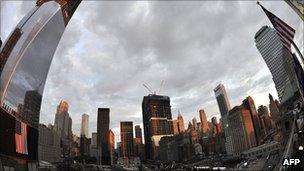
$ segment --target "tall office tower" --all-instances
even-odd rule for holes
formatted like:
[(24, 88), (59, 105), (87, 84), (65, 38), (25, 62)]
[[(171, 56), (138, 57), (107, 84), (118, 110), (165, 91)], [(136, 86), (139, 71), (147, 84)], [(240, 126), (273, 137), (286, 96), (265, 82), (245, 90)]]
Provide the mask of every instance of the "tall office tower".
[(80, 138), (80, 154), (83, 156), (90, 156), (90, 149), (91, 139), (87, 138), (85, 135), (81, 135)]
[(230, 135), (230, 133), (228, 127), (228, 114), (231, 108), (227, 93), (223, 84), (219, 84), (214, 90), (214, 91), (218, 105), (221, 116), (222, 121), (222, 125), (225, 135), (226, 140), (225, 142), (225, 146), (227, 154), (232, 154), (233, 150), (232, 138)]
[(210, 121), (208, 121), (209, 133), (212, 131), (213, 123)]
[(172, 129), (174, 135), (175, 135), (179, 134), (178, 124), (178, 120), (174, 119), (176, 120), (173, 120)]
[(151, 94), (147, 96), (144, 96), (142, 104), (143, 121), (144, 129), (145, 142), (146, 156), (147, 159), (156, 159), (158, 156), (159, 141), (163, 136), (172, 135), (172, 118), (170, 102), (170, 98), (167, 96), (163, 96), (152, 94)]
[(115, 141), (115, 137), (114, 132), (110, 129), (107, 134), (108, 147), (109, 155), (109, 160), (108, 158), (110, 165), (113, 165), (114, 161), (114, 156), (115, 150), (114, 152)]
[(248, 96), (247, 98), (243, 100), (242, 106), (246, 109), (250, 111), (251, 116), (253, 123), (255, 136), (256, 142), (257, 140), (256, 144), (259, 145), (259, 143), (262, 139), (262, 138), (264, 135), (262, 129), (261, 131), (261, 126), (259, 121), (259, 117), (256, 109), (254, 101), (251, 97), (252, 96)]
[(181, 133), (185, 131), (184, 122), (183, 118), (180, 112), (179, 113), (177, 118), (178, 132)]
[[(19, 22), (6, 41), (0, 53), (0, 72), (1, 76), (0, 97), (0, 107), (6, 105), (14, 111), (16, 111), (18, 105), (23, 103), (26, 91), (31, 91), (35, 90), (39, 87), (38, 93), (42, 95), (49, 68), (54, 54), (62, 35), (68, 22), (81, 1), (81, 0), (64, 0), (60, 1), (56, 1), (42, 2), (38, 4)], [(24, 80), (21, 83), (20, 80)]]
[(272, 129), (272, 123), (271, 118), (269, 114), (269, 112), (267, 106), (264, 106), (262, 105), (258, 107), (258, 113), (260, 121), (261, 124), (265, 134)]
[(140, 126), (141, 125), (136, 125), (135, 128), (135, 137), (136, 139), (137, 137), (142, 145), (142, 130)]
[(231, 109), (230, 104), (225, 88), (223, 84), (219, 84), (214, 90), (216, 98), (220, 112), (222, 118), (227, 115), (230, 109)]
[(279, 128), (280, 121), (281, 117), (281, 113), (279, 109), (278, 103), (276, 103), (271, 94), (269, 94), (269, 98), (270, 102), (269, 104), (270, 114), (274, 123), (276, 128)]
[(221, 131), (221, 129), (216, 117), (212, 117), (211, 120), (211, 122), (213, 126), (213, 134), (215, 135), (219, 135), (219, 134)]
[(197, 119), (194, 117), (192, 120), (194, 130), (198, 130), (197, 123)]
[(198, 122), (197, 124), (198, 130), (197, 128), (198, 133), (202, 134), (200, 133), (202, 133), (202, 129), (201, 122)]
[(38, 157), (39, 161), (45, 161), (54, 163), (56, 162), (60, 162), (61, 151), (60, 144), (60, 138), (58, 134), (53, 129), (51, 125), (48, 126), (48, 127), (42, 124), (39, 124), (39, 134), (38, 153)]
[(69, 106), (67, 102), (65, 101), (61, 101), (59, 105), (57, 107), (57, 111), (55, 115), (55, 117), (54, 130), (58, 133), (60, 138), (61, 138), (62, 144), (61, 142), (62, 154), (65, 155), (69, 155), (70, 151), (69, 152), (72, 136), (72, 120), (69, 115), (68, 110)]
[(88, 138), (89, 136), (89, 115), (85, 114), (82, 115), (81, 130), (81, 135), (82, 135)]
[(98, 153), (97, 142), (97, 133), (95, 132), (93, 132), (92, 135), (90, 147), (90, 155), (91, 157), (95, 157), (97, 161), (98, 157)]
[(81, 156), (80, 155), (80, 137), (79, 137), (75, 134), (73, 134), (72, 137), (71, 150), (70, 155), (71, 153), (71, 157)]
[(298, 91), (296, 79), (296, 74), (294, 73), (293, 62), (293, 58), (290, 52), (284, 47), (276, 30), (267, 26), (263, 26), (255, 35), (255, 41), (257, 49), (259, 50), (272, 75), (273, 79), (280, 101), (283, 103), (285, 102), (294, 96), (294, 93)]
[(68, 137), (71, 141), (73, 133), (72, 132), (72, 119), (69, 115), (68, 122)]
[(110, 153), (108, 149), (109, 149), (109, 143), (107, 138), (108, 130), (109, 132), (110, 113), (110, 109), (108, 108), (98, 108), (97, 125), (97, 143), (99, 154), (99, 156), (98, 163), (104, 165), (110, 165), (111, 163), (111, 161), (109, 159)]
[(32, 90), (34, 91), (26, 91), (21, 115), (23, 115), (29, 122), (33, 127), (38, 128), (39, 122), (40, 109), (41, 107), (42, 95), (36, 90)]
[(135, 127), (135, 131), (134, 146), (134, 156), (142, 157), (143, 151), (142, 146), (143, 148), (142, 135), (142, 128), (141, 130), (140, 125), (136, 125)]
[(200, 112), (199, 113), (201, 122), (202, 132), (205, 136), (206, 133), (207, 135), (209, 131), (209, 127), (205, 111), (202, 109), (198, 111)]
[(250, 148), (256, 146), (256, 142), (254, 132), (254, 128), (251, 116), (250, 111), (246, 109), (242, 106), (237, 106), (230, 110), (228, 117), (229, 131), (229, 132), (232, 138), (233, 149), (233, 153), (237, 155), (241, 153), (241, 152)]
[(127, 121), (123, 121), (125, 122), (120, 122), (121, 141), (121, 157), (124, 157), (129, 158), (134, 156), (134, 152), (133, 135), (133, 122)]

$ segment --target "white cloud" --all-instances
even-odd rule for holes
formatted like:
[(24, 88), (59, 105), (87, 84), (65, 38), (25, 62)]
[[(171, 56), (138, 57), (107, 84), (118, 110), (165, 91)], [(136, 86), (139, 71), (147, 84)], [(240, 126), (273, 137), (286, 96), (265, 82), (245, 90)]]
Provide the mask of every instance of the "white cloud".
[[(111, 107), (111, 125), (119, 141), (119, 122), (125, 120), (134, 120), (134, 125), (142, 123), (141, 104), (143, 96), (149, 94), (141, 84), (147, 83), (157, 90), (162, 79), (166, 81), (162, 93), (171, 97), (173, 118), (177, 116), (178, 108), (182, 111), (186, 123), (195, 116), (198, 118), (198, 110), (203, 107), (210, 118), (219, 114), (217, 104), (214, 96), (213, 89), (220, 81), (225, 84), (232, 105), (239, 105), (249, 94), (253, 97), (257, 106), (268, 103), (268, 93), (276, 94), (270, 73), (254, 43), (254, 35), (262, 25), (271, 25), (265, 14), (254, 2), (168, 2), (151, 1), (145, 2), (118, 2), (100, 1), (102, 2), (83, 1), (68, 26), (56, 52), (45, 88), (41, 114), (41, 122), (53, 124), (56, 107), (62, 98), (70, 103), (70, 113), (74, 123), (73, 130), (79, 134), (80, 121), (82, 113), (88, 113), (90, 117), (90, 131), (96, 131), (97, 107)], [(263, 2), (267, 8), (272, 11), (293, 27), (299, 29), (301, 20), (285, 2), (273, 2)], [(10, 12), (2, 18), (3, 22), (9, 25), (3, 32), (8, 33), (16, 23), (9, 22), (9, 18), (20, 18), (23, 7), (19, 4), (16, 12)], [(297, 30), (296, 41), (300, 43), (303, 30)], [(8, 12), (10, 6), (5, 4), (3, 12)], [(7, 0), (6, 4), (15, 3)]]

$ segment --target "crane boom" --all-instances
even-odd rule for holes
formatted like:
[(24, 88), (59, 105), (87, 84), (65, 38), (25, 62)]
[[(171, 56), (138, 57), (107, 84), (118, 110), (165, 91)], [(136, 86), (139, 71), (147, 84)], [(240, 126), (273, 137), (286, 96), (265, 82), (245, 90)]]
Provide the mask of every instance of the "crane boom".
[(160, 86), (158, 93), (159, 95), (162, 89), (164, 84), (164, 80), (162, 80)]
[(146, 84), (145, 84), (142, 85), (152, 94), (156, 94), (154, 93), (153, 92)]

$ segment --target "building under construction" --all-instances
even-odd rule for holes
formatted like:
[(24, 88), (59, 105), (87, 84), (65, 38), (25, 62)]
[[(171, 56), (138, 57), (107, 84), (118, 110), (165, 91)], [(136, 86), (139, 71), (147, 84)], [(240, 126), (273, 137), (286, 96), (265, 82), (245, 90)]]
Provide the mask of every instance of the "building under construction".
[(154, 94), (149, 94), (148, 96), (144, 96), (142, 104), (143, 121), (144, 131), (145, 145), (146, 159), (150, 159), (154, 160), (158, 158), (158, 151), (159, 143), (160, 139), (164, 136), (172, 135), (172, 118), (170, 102), (170, 98), (167, 96), (162, 96)]

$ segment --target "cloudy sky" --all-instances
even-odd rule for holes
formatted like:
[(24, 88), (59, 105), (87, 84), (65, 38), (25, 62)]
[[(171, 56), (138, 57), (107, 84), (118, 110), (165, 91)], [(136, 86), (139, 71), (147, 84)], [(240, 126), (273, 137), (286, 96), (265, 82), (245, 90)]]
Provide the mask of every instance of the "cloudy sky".
[[(254, 98), (256, 105), (268, 104), (268, 92), (278, 97), (269, 71), (254, 43), (254, 34), (264, 25), (270, 25), (269, 21), (261, 9), (254, 1), (239, 2), (235, 1), (223, 2), (219, 1), (211, 2), (201, 2), (141, 1), (137, 2), (125, 1), (120, 2), (100, 1), (83, 1), (79, 7), (66, 29), (53, 60), (45, 87), (41, 111), (41, 123), (53, 123), (57, 105), (62, 100), (68, 101), (70, 105), (69, 112), (73, 120), (73, 131), (79, 135), (80, 130), (81, 116), (84, 112), (90, 115), (90, 132), (96, 132), (97, 107), (110, 107), (110, 126), (116, 134), (116, 140), (119, 140), (119, 121), (133, 121), (134, 125), (138, 124), (142, 125), (141, 103), (143, 96), (150, 93), (141, 85), (145, 83), (150, 85), (152, 90), (158, 91), (162, 80), (166, 83), (160, 93), (171, 97), (172, 114), (175, 119), (178, 109), (182, 112), (186, 123), (194, 117), (198, 118), (198, 109), (205, 109), (208, 118), (220, 115), (213, 90), (219, 82), (225, 84), (232, 106), (240, 105), (243, 99), (249, 95)], [(1, 37), (4, 41), (18, 22), (34, 5), (34, 1), (1, 1)], [(270, 1), (261, 3), (297, 30), (295, 40), (303, 52), (303, 23), (293, 10), (284, 2)]]

